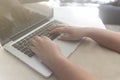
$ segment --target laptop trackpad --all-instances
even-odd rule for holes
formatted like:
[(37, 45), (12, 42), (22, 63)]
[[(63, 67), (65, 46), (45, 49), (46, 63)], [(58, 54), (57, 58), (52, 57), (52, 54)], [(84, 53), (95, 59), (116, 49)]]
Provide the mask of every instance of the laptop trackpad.
[(71, 55), (72, 52), (76, 49), (79, 44), (79, 42), (77, 41), (64, 41), (56, 39), (55, 38), (54, 42), (57, 43), (61, 50), (64, 56), (67, 57), (70, 55)]

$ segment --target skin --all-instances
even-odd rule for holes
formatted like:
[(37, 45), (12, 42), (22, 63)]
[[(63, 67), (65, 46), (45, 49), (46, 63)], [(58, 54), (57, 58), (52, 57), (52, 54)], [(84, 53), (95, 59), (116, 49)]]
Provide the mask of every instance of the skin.
[[(95, 77), (90, 74), (81, 68), (77, 66), (64, 57), (61, 52), (58, 46), (52, 41), (47, 37), (43, 36), (39, 37), (40, 36), (35, 36), (31, 41), (31, 43), (34, 45), (30, 47), (32, 48), (31, 49), (37, 56), (39, 60), (40, 58), (43, 62), (45, 64), (50, 68), (59, 80), (96, 80)], [(120, 37), (119, 39), (120, 33), (111, 31), (109, 30), (100, 29), (94, 28), (78, 28), (74, 27), (58, 26), (60, 27), (56, 28), (49, 33), (53, 34), (51, 33), (56, 33), (60, 32), (65, 34), (59, 37), (60, 40), (70, 40), (74, 41), (75, 40), (79, 40), (84, 37), (88, 37), (91, 38), (97, 42), (105, 47), (109, 48), (118, 52), (120, 52)]]
[[(43, 36), (39, 37), (40, 36), (35, 36), (31, 41), (31, 43), (34, 45), (30, 47), (33, 52), (35, 53), (38, 58), (38, 59), (42, 60), (44, 64), (48, 66), (53, 72), (59, 80), (96, 80), (95, 77), (90, 74), (81, 68), (77, 66), (64, 57), (61, 52), (59, 47), (52, 41), (47, 37)], [(50, 33), (56, 33), (61, 32), (59, 33), (64, 33), (64, 35), (58, 38), (61, 40), (79, 40), (84, 37), (89, 37), (96, 41), (97, 42), (101, 45), (110, 49), (114, 50), (118, 52), (120, 52), (120, 37), (119, 39), (120, 33), (107, 30), (92, 28), (77, 28), (73, 27), (59, 26), (60, 27), (55, 29)], [(23, 17), (21, 20), (21, 14), (18, 13), (20, 13), (19, 11), (20, 9), (22, 13), (27, 13), (28, 17), (25, 17), (25, 20), (28, 21), (31, 14), (29, 11), (24, 11), (27, 10), (23, 8), (19, 2), (20, 1), (14, 0), (1, 0), (0, 2), (0, 6), (4, 7), (7, 10), (11, 12), (15, 12), (16, 14), (11, 13), (14, 18), (17, 19), (19, 17), (20, 21), (23, 21)], [(16, 16), (17, 13), (17, 18)], [(29, 16), (28, 14), (29, 12)]]

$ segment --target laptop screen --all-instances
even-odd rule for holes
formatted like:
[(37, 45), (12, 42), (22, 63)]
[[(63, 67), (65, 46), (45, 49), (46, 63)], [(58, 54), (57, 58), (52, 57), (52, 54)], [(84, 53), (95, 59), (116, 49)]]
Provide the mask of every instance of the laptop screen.
[[(2, 44), (9, 40), (10, 40), (11, 36), (15, 35), (32, 27), (33, 27), (34, 24), (40, 23), (46, 20), (47, 19), (49, 20), (53, 15), (52, 9), (50, 8), (47, 10), (48, 14), (46, 15), (43, 14), (44, 9), (40, 9), (43, 10), (38, 12), (37, 11), (36, 12), (34, 8), (36, 7), (32, 7), (31, 9), (29, 8), (23, 7), (20, 7), (16, 8), (12, 9), (12, 10), (11, 12), (7, 11), (7, 14), (3, 15), (0, 14), (0, 41)], [(40, 12), (42, 13), (39, 13)]]

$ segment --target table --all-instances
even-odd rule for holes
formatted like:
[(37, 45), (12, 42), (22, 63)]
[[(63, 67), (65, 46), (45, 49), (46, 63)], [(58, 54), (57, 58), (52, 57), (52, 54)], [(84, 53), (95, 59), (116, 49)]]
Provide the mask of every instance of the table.
[[(120, 78), (120, 68), (119, 70), (120, 62), (120, 55), (117, 53), (113, 51), (107, 49), (101, 46), (100, 46), (94, 41), (88, 38), (85, 38), (80, 44), (79, 46), (74, 52), (68, 59), (77, 65), (83, 68), (91, 73), (97, 77), (98, 79), (103, 80), (119, 80)], [(53, 74), (51, 77), (47, 78), (42, 77), (42, 76), (30, 68), (25, 64), (7, 52), (1, 47), (0, 50), (0, 80), (57, 80)], [(95, 10), (93, 9), (97, 10), (97, 8), (89, 7), (84, 8), (84, 7), (64, 7), (58, 8), (60, 7), (57, 7), (53, 10), (55, 10), (54, 15), (55, 13), (54, 18), (62, 21), (68, 24), (73, 25), (80, 27), (90, 27), (105, 28), (102, 22), (99, 18), (97, 13), (92, 17), (90, 15), (84, 15), (89, 13), (88, 9), (91, 9), (91, 13), (92, 12)], [(89, 16), (91, 17), (88, 17)]]

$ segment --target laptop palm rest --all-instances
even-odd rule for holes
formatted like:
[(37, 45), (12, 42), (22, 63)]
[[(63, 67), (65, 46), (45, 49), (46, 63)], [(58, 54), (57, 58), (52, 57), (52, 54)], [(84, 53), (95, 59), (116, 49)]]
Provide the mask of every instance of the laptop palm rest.
[(54, 42), (57, 43), (61, 50), (64, 56), (67, 57), (76, 49), (79, 44), (79, 42), (77, 41), (64, 41), (56, 39), (55, 38)]

